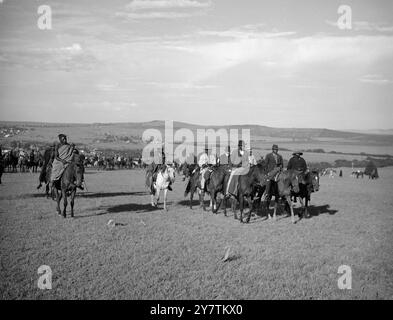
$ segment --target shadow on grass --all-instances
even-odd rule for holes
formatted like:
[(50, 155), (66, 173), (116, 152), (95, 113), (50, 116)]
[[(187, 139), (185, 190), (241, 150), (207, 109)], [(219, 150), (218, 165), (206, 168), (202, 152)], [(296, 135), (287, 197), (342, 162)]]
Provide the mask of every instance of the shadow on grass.
[(142, 191), (139, 191), (135, 192), (103, 192), (91, 193), (93, 192), (85, 193), (77, 193), (78, 196), (82, 198), (103, 198), (121, 196), (144, 196), (150, 194), (147, 192)]
[[(92, 217), (105, 215), (109, 214), (122, 213), (127, 212), (131, 214), (136, 213), (144, 213), (148, 212), (159, 211), (163, 209), (160, 207), (154, 207), (150, 205), (152, 204), (143, 204), (129, 203), (127, 204), (123, 204), (111, 206), (103, 206), (96, 208), (89, 209), (88, 211), (100, 211), (100, 212), (82, 215), (76, 215), (75, 217), (76, 219)], [(169, 205), (169, 203), (166, 204)]]
[[(321, 215), (319, 214), (324, 214), (335, 215), (338, 211), (339, 210), (330, 209), (330, 205), (328, 204), (325, 205), (317, 206), (312, 205), (308, 207), (308, 210), (310, 218), (317, 216)], [(300, 208), (296, 210), (301, 210)]]

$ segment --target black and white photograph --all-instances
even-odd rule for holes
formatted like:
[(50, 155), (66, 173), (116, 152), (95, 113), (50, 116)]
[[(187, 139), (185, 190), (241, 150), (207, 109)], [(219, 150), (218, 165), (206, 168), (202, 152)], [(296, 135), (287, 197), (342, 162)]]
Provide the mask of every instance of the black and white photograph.
[(184, 318), (192, 316), (245, 316), (250, 310), (246, 302), (258, 301), (259, 311), (268, 300), (393, 300), (393, 2), (388, 0), (300, 1), (280, 0), (0, 0), (0, 300), (145, 300), (141, 318)]

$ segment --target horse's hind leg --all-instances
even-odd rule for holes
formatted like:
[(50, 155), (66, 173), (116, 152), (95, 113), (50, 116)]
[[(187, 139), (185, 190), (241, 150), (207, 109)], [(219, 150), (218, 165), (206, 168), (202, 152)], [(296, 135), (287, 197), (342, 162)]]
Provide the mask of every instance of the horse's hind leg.
[(62, 194), (64, 199), (63, 200), (63, 217), (66, 218), (66, 210), (68, 202), (67, 201), (67, 196), (66, 189), (62, 189)]
[(74, 215), (74, 200), (76, 193), (76, 189), (74, 189), (71, 194), (70, 207), (71, 205), (71, 216), (73, 219)]
[[(239, 201), (240, 217), (240, 222), (243, 223), (243, 219), (244, 203), (244, 199), (243, 195), (240, 195), (239, 197)], [(236, 211), (234, 211), (234, 218), (237, 219)], [(235, 202), (233, 199), (233, 203)]]
[(61, 214), (60, 203), (62, 196), (62, 195), (56, 188), (55, 190), (56, 194), (57, 208), (57, 212), (60, 216)]

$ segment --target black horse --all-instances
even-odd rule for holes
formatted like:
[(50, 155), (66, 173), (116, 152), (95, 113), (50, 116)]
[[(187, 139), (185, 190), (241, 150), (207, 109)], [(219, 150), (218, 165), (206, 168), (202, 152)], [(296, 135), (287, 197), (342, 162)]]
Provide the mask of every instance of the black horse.
[[(286, 171), (280, 172), (276, 180), (272, 180), (270, 190), (267, 196), (266, 205), (266, 210), (269, 211), (269, 207), (270, 201), (273, 195), (275, 198), (275, 204), (273, 216), (273, 219), (276, 220), (276, 214), (278, 206), (280, 199), (285, 199), (286, 203), (286, 207), (290, 206), (289, 207), (291, 215), (291, 219), (292, 223), (295, 223), (291, 197), (292, 192), (296, 194), (299, 192), (299, 172), (295, 170), (284, 170)], [(268, 211), (268, 218), (271, 219), (272, 217)]]
[(45, 149), (42, 161), (43, 161), (43, 163), (39, 177), (39, 184), (36, 189), (40, 189), (43, 183), (46, 184), (46, 193), (48, 197), (49, 195), (49, 186), (51, 171), (51, 165), (53, 161), (54, 157), (54, 149), (55, 148), (52, 147)]
[[(266, 179), (267, 173), (266, 166), (262, 163), (258, 163), (258, 164), (249, 168), (248, 174), (238, 176), (237, 192), (234, 196), (239, 203), (240, 211), (240, 222), (243, 223), (244, 200), (248, 201), (249, 211), (247, 215), (246, 223), (249, 223), (254, 206), (254, 198), (256, 195), (259, 188), (263, 183)], [(224, 196), (224, 209), (226, 206), (226, 201), (228, 198), (228, 196)], [(234, 207), (234, 218), (237, 219), (236, 209)]]
[[(54, 189), (56, 194), (57, 208), (57, 213), (65, 218), (66, 218), (66, 209), (68, 204), (67, 197), (70, 196), (71, 200), (70, 202), (71, 206), (71, 217), (74, 217), (74, 200), (76, 193), (76, 187), (81, 185), (84, 179), (84, 156), (75, 153), (72, 158), (71, 163), (68, 164), (62, 175), (60, 179), (54, 182)], [(60, 202), (63, 197), (63, 211), (61, 214), (60, 206)]]
[[(303, 213), (304, 217), (308, 218), (309, 216), (308, 208), (308, 204), (310, 200), (311, 193), (319, 191), (319, 175), (318, 171), (314, 170), (313, 171), (305, 173), (304, 177), (300, 176), (299, 183), (299, 192), (296, 193), (292, 190), (291, 195), (295, 197), (299, 197), (300, 201), (302, 205)], [(303, 202), (304, 199), (304, 204)]]

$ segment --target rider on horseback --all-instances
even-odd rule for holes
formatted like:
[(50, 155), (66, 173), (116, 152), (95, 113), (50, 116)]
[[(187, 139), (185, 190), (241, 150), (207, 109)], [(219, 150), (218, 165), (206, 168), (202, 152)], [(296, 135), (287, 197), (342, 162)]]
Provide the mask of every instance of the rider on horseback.
[[(153, 160), (152, 165), (152, 170), (151, 172), (152, 176), (150, 189), (153, 190), (154, 183), (156, 180), (158, 172), (162, 169), (165, 168), (166, 160), (166, 156), (164, 150), (164, 148), (162, 148), (161, 151), (161, 156), (159, 156), (159, 159), (157, 165)], [(170, 182), (168, 186), (168, 190), (172, 191), (171, 182)]]
[(231, 153), (230, 158), (231, 173), (227, 185), (226, 192), (227, 196), (229, 194), (236, 195), (237, 191), (238, 179), (240, 175), (246, 174), (249, 170), (249, 157), (248, 152), (244, 151), (245, 143), (243, 140), (239, 140), (238, 145), (238, 149), (236, 149)]
[(205, 146), (205, 152), (201, 154), (198, 164), (200, 169), (201, 179), (201, 188), (203, 191), (205, 187), (205, 183), (209, 178), (210, 174), (212, 171), (211, 167), (215, 165), (216, 165), (217, 159), (216, 161), (216, 156), (212, 154), (211, 155), (207, 154), (209, 153), (209, 148)]
[[(301, 179), (304, 182), (308, 169), (307, 164), (304, 158), (301, 157), (303, 154), (300, 150), (293, 152), (292, 157), (289, 161), (287, 166), (287, 170), (294, 170), (298, 172)], [(297, 197), (294, 197), (294, 201), (296, 204), (297, 200)]]
[[(67, 137), (63, 134), (59, 134), (58, 138), (60, 143), (56, 145), (54, 153), (55, 157), (52, 164), (52, 169), (50, 182), (51, 184), (51, 191), (54, 185), (54, 182), (60, 179), (62, 174), (67, 166), (72, 160), (74, 153), (78, 153), (77, 149), (75, 149), (75, 145), (67, 143)], [(72, 181), (70, 184), (70, 189), (77, 188), (83, 190), (82, 184), (75, 185)]]
[(262, 197), (262, 201), (266, 200), (266, 198), (269, 194), (270, 190), (271, 182), (283, 168), (283, 160), (282, 156), (278, 153), (278, 146), (277, 144), (273, 144), (272, 148), (272, 152), (266, 155), (265, 160), (268, 174), (267, 175), (266, 184), (266, 188), (264, 193)]

